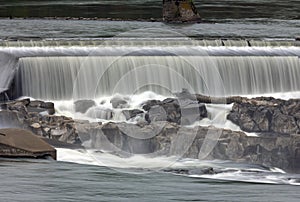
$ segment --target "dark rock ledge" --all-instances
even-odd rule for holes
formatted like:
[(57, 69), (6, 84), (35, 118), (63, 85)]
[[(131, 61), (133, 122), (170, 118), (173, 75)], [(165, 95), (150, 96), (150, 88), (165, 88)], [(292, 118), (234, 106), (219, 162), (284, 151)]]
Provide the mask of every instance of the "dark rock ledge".
[(0, 129), (0, 157), (15, 158), (45, 158), (49, 156), (56, 160), (56, 150), (51, 146), (41, 139), (29, 131), (13, 128), (15, 129), (10, 128), (6, 129)]
[[(26, 129), (41, 137), (52, 140), (48, 143), (62, 146), (69, 145), (80, 146), (84, 141), (91, 140), (90, 148), (107, 149), (114, 148), (113, 152), (120, 152), (127, 155), (136, 154), (159, 155), (178, 155), (183, 157), (213, 159), (232, 160), (238, 162), (254, 163), (269, 166), (273, 166), (292, 171), (300, 172), (300, 136), (299, 132), (300, 110), (300, 100), (294, 99), (289, 101), (265, 97), (249, 99), (241, 97), (219, 98), (214, 98), (201, 95), (190, 95), (187, 91), (177, 94), (178, 99), (167, 99), (163, 101), (152, 100), (145, 103), (140, 107), (145, 111), (139, 110), (131, 111), (129, 118), (145, 113), (145, 120), (136, 124), (124, 123), (90, 123), (86, 121), (74, 120), (67, 117), (54, 115), (54, 104), (41, 101), (20, 100), (1, 104), (0, 119), (1, 126)], [(186, 117), (191, 117), (190, 121), (200, 120), (208, 115), (204, 103), (233, 103), (232, 111), (228, 114), (228, 119), (241, 127), (244, 131), (257, 133), (259, 137), (250, 137), (245, 133), (211, 127), (189, 127), (182, 123), (182, 114), (185, 109)], [(213, 144), (207, 154), (203, 155), (203, 150), (210, 140)]]

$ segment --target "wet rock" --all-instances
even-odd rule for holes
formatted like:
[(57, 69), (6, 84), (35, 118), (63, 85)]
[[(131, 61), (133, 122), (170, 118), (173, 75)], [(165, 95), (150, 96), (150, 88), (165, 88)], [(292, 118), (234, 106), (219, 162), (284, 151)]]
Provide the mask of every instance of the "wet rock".
[(189, 173), (191, 172), (187, 169), (182, 169), (178, 168), (180, 169), (166, 169), (162, 170), (165, 172), (178, 174), (183, 175), (191, 174)]
[[(275, 166), (285, 169), (300, 169), (300, 164), (298, 163), (300, 156), (300, 135), (273, 134), (259, 137), (248, 137), (245, 133), (211, 127), (196, 127), (192, 128), (188, 127), (180, 126), (174, 123), (166, 122), (154, 122), (144, 125), (139, 125), (124, 123), (107, 123), (102, 125), (90, 126), (85, 127), (84, 131), (85, 137), (85, 141), (92, 140), (92, 147), (100, 148), (117, 153), (162, 155), (183, 157), (188, 158), (213, 159), (227, 160), (271, 166)], [(211, 174), (216, 171), (209, 169), (203, 170), (201, 174)]]
[(67, 133), (67, 129), (65, 128), (59, 128), (55, 129), (52, 129), (51, 132), (51, 136), (54, 137), (59, 136), (59, 137)]
[(96, 105), (95, 101), (91, 100), (77, 100), (79, 101), (75, 101), (74, 104), (75, 108), (75, 112), (86, 113), (86, 111), (90, 108), (94, 106), (96, 106)]
[(17, 105), (21, 105), (28, 106), (30, 102), (30, 99), (22, 99), (22, 100), (8, 101), (6, 104), (10, 106)]
[(149, 111), (151, 108), (152, 107), (156, 105), (161, 105), (162, 102), (158, 100), (148, 100), (150, 101), (146, 101), (145, 104), (144, 102), (142, 107), (145, 111)]
[(241, 127), (241, 129), (247, 132), (263, 132), (267, 133), (270, 132), (291, 134), (300, 132), (299, 124), (300, 118), (300, 100), (289, 100), (287, 101), (278, 99), (270, 98), (271, 97), (265, 98), (262, 97), (249, 100), (245, 103), (235, 103), (231, 111), (226, 118)]
[(202, 169), (202, 173), (205, 174), (216, 174), (216, 173), (212, 167), (210, 167), (208, 168)]
[(293, 134), (298, 132), (299, 131), (299, 127), (297, 123), (297, 120), (292, 116), (286, 115), (279, 113), (276, 114), (275, 113), (272, 119), (272, 123), (271, 127), (272, 131), (274, 131), (280, 133), (284, 133)]
[(3, 111), (0, 111), (0, 127), (3, 128), (24, 128), (26, 129), (28, 125), (26, 124), (24, 124), (24, 115), (16, 111), (5, 110), (1, 110)]
[(35, 112), (43, 114), (47, 114), (52, 115), (55, 113), (54, 103), (50, 102), (45, 102), (37, 100), (33, 100), (35, 101), (30, 101), (27, 106), (26, 108), (28, 112), (28, 113)]
[[(260, 164), (279, 167), (285, 169), (300, 169), (300, 148), (299, 122), (299, 100), (293, 100), (286, 101), (269, 98), (245, 99), (235, 99), (243, 101), (235, 103), (228, 117), (245, 130), (258, 131), (260, 137), (249, 137), (244, 133), (210, 127), (185, 127), (182, 123), (184, 117), (192, 117), (190, 122), (202, 117), (206, 116), (206, 108), (196, 100), (181, 97), (177, 99), (171, 98), (161, 101), (148, 101), (143, 106), (149, 117), (150, 122), (137, 124), (119, 123), (90, 123), (86, 121), (76, 121), (68, 117), (42, 114), (37, 112), (29, 112), (25, 110), (31, 107), (41, 108), (41, 103), (21, 102), (7, 104), (7, 110), (0, 111), (0, 122), (2, 127), (15, 122), (22, 127), (27, 126), (38, 135), (59, 141), (74, 144), (89, 143), (89, 147), (102, 149), (116, 153), (129, 154), (141, 154), (164, 155), (194, 158), (217, 159)], [(140, 114), (141, 110), (128, 110), (129, 117)]]
[(143, 109), (147, 111), (145, 118), (149, 123), (153, 121), (165, 121), (172, 122), (185, 125), (188, 125), (200, 120), (205, 117), (207, 117), (207, 112), (206, 108), (204, 104), (200, 104), (196, 101), (188, 99), (180, 99), (168, 98), (162, 101), (151, 100), (143, 104)]
[(200, 21), (200, 16), (192, 0), (164, 0), (163, 3), (163, 20), (169, 22), (191, 22)]
[(138, 109), (135, 109), (131, 110), (123, 110), (122, 112), (126, 119), (127, 120), (131, 119), (132, 118), (136, 117), (136, 116), (144, 113), (144, 111)]
[(49, 115), (51, 115), (55, 114), (55, 112), (54, 103), (50, 102), (43, 102), (40, 107), (43, 108), (47, 109)]
[(195, 123), (193, 122), (199, 121), (203, 118), (207, 117), (207, 110), (205, 104), (201, 104), (196, 101), (188, 99), (180, 99), (179, 102), (180, 102), (181, 116), (181, 124), (185, 125), (189, 125)]
[(149, 123), (157, 121), (167, 121), (167, 113), (163, 107), (159, 105), (154, 105), (154, 107), (153, 105), (145, 116), (145, 120)]
[(0, 129), (0, 156), (2, 157), (19, 158), (40, 158), (50, 156), (54, 159), (56, 160), (56, 150), (48, 144), (39, 138), (29, 131), (21, 129), (12, 128), (8, 128), (6, 129)]
[(227, 115), (227, 119), (240, 126), (242, 130), (246, 131), (247, 132), (260, 132), (258, 127), (254, 120), (252, 118), (253, 115), (256, 110), (256, 108), (251, 105), (247, 103), (244, 103), (240, 104), (235, 104), (232, 109), (232, 110), (228, 116)]
[[(156, 151), (160, 144), (157, 144), (155, 135), (160, 133), (158, 132), (162, 129), (161, 125), (139, 125), (123, 123), (107, 123), (95, 128), (89, 128), (79, 129), (79, 134), (88, 134), (90, 137), (92, 143), (91, 147), (100, 147), (100, 148), (108, 151), (117, 152), (131, 154), (147, 154), (152, 153)], [(85, 140), (87, 137), (85, 135)]]
[(41, 125), (38, 123), (34, 123), (30, 125), (32, 128), (37, 129), (41, 128)]
[[(149, 150), (151, 150), (152, 146), (148, 145), (148, 140), (144, 140), (136, 138), (135, 134), (137, 131), (135, 127), (133, 132), (131, 129), (130, 131), (131, 125), (126, 126), (126, 129), (129, 134), (124, 134), (124, 131), (119, 129), (121, 128), (117, 125), (112, 124), (108, 124), (103, 126), (102, 130), (104, 135), (108, 138), (109, 142), (110, 142), (122, 151), (135, 154), (149, 153), (153, 152)], [(139, 146), (142, 145), (142, 147)]]
[(126, 100), (120, 97), (117, 96), (113, 98), (110, 100), (110, 104), (111, 103), (113, 108), (127, 108), (128, 106), (128, 104)]
[(110, 109), (99, 107), (92, 107), (94, 108), (90, 108), (87, 112), (87, 116), (92, 117), (90, 118), (103, 119), (108, 120), (112, 119), (112, 118), (114, 114), (112, 110)]
[(21, 113), (24, 117), (27, 116), (28, 112), (26, 107), (23, 102), (14, 102), (16, 103), (11, 103), (6, 106), (8, 106), (7, 108), (12, 111), (15, 111)]
[(28, 106), (35, 108), (41, 107), (41, 106), (43, 102), (44, 101), (37, 100), (33, 100), (35, 101), (30, 101), (29, 105)]
[(55, 138), (65, 142), (77, 144), (81, 143), (80, 142), (77, 132), (75, 129), (74, 120), (70, 118), (64, 116), (60, 116), (48, 115), (55, 112), (54, 108), (54, 104), (50, 102), (36, 101), (31, 101), (28, 99), (5, 103), (8, 109), (0, 111), (0, 127), (14, 127), (26, 129), (31, 131), (35, 134), (44, 137), (51, 138)]
[(263, 107), (258, 107), (256, 111), (253, 114), (253, 118), (255, 121), (257, 125), (259, 131), (265, 132), (269, 132), (270, 130), (272, 118), (273, 115), (271, 110), (267, 109)]

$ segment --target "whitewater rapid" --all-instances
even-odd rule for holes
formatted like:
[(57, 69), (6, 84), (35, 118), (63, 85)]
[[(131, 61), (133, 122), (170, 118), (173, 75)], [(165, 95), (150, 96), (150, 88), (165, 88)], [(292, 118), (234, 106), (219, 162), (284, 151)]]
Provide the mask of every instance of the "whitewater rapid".
[[(146, 174), (150, 172), (162, 172), (171, 173), (188, 177), (206, 179), (215, 181), (240, 182), (251, 183), (274, 184), (287, 184), (300, 186), (300, 179), (298, 175), (289, 174), (278, 168), (270, 168), (257, 165), (246, 164), (230, 162), (231, 161), (210, 160), (212, 161), (207, 160), (189, 159), (184, 159), (173, 156), (174, 157), (159, 156), (161, 157), (149, 157), (141, 155), (135, 155), (126, 158), (113, 154), (102, 151), (79, 149), (81, 150), (74, 150), (61, 148), (57, 148), (57, 161), (66, 162), (92, 166), (98, 166), (111, 168), (118, 172), (124, 172), (134, 174)], [(207, 169), (212, 168), (217, 171), (217, 173), (211, 174), (203, 174), (202, 171)], [(181, 173), (176, 171), (183, 171), (187, 171), (188, 172)]]

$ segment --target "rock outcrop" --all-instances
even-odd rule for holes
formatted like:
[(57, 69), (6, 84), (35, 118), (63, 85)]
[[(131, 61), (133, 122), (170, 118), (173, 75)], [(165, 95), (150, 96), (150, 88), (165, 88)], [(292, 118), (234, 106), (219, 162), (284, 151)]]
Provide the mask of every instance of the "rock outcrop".
[(51, 146), (35, 135), (29, 131), (21, 129), (15, 129), (9, 128), (7, 129), (0, 129), (0, 157), (29, 158), (43, 158), (49, 156), (56, 160), (56, 150)]
[(37, 101), (32, 101), (29, 99), (24, 99), (5, 103), (1, 105), (0, 118), (0, 128), (7, 128), (9, 127), (14, 128), (19, 128), (29, 130), (35, 134), (46, 138), (55, 139), (60, 141), (74, 144), (81, 143), (75, 128), (75, 121), (69, 117), (61, 116), (55, 116), (54, 103), (49, 102)]
[(247, 132), (270, 133), (275, 134), (279, 133), (284, 134), (300, 134), (300, 100), (296, 100), (292, 99), (287, 101), (278, 99), (270, 98), (253, 98), (252, 102), (244, 103), (235, 103), (230, 113), (227, 118), (233, 122), (241, 127), (241, 129)]
[(156, 121), (166, 121), (185, 125), (189, 125), (195, 122), (207, 117), (207, 111), (205, 105), (195, 100), (189, 99), (180, 99), (168, 98), (162, 101), (156, 100), (150, 100), (143, 104), (143, 109), (147, 112), (145, 116), (146, 121), (149, 123)]
[(163, 0), (163, 20), (167, 22), (199, 22), (201, 19), (199, 14), (192, 0)]
[(79, 129), (79, 134), (85, 134), (86, 139), (92, 139), (93, 144), (91, 147), (97, 149), (103, 149), (121, 154), (127, 153), (132, 154), (139, 154), (177, 156), (190, 158), (232, 160), (232, 161), (259, 164), (269, 166), (274, 166), (289, 170), (300, 170), (300, 135), (295, 134), (291, 135), (284, 135), (280, 134), (274, 135), (267, 135), (259, 137), (249, 137), (245, 133), (211, 127), (203, 127), (199, 126), (193, 128), (181, 126), (177, 124), (168, 122), (155, 122), (150, 124), (140, 125), (121, 123), (108, 123), (86, 130)]
[(91, 100), (78, 100), (74, 102), (74, 104), (75, 112), (86, 113), (88, 109), (94, 106), (96, 106), (96, 105), (95, 101)]
[[(15, 127), (27, 129), (40, 136), (54, 141), (56, 145), (60, 142), (76, 145), (84, 143), (86, 147), (109, 151), (127, 156), (133, 154), (144, 154), (153, 156), (162, 155), (178, 156), (191, 158), (210, 159), (218, 159), (280, 167), (280, 168), (300, 171), (300, 136), (299, 132), (300, 118), (300, 100), (293, 99), (289, 101), (265, 97), (249, 99), (241, 97), (232, 97), (228, 99), (214, 98), (198, 95), (191, 95), (184, 91), (176, 99), (168, 98), (162, 101), (156, 100), (149, 100), (141, 106), (144, 110), (136, 109), (121, 109), (126, 103), (120, 99), (116, 100), (115, 105), (123, 114), (127, 120), (136, 117), (141, 118), (136, 124), (124, 123), (91, 123), (72, 119), (67, 117), (54, 115), (54, 104), (41, 101), (32, 101), (27, 99), (10, 102), (1, 105), (0, 116), (1, 127)], [(205, 105), (201, 102), (212, 103), (225, 103), (234, 103), (232, 109), (227, 118), (247, 132), (256, 132), (258, 137), (250, 137), (245, 133), (211, 127), (192, 126), (185, 126), (208, 116)], [(93, 105), (90, 101), (84, 101), (85, 109)], [(94, 112), (97, 107), (91, 107), (86, 113)]]

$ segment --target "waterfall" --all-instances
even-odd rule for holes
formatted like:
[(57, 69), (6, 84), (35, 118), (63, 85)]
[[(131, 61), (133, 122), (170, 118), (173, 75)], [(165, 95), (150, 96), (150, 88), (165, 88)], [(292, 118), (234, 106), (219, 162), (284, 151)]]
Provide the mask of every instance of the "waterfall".
[(0, 41), (0, 47), (63, 47), (61, 46), (67, 47), (78, 46), (82, 47), (91, 46), (95, 47), (98, 46), (141, 46), (145, 47), (156, 46), (199, 46), (206, 47), (210, 46), (217, 47), (223, 46), (230, 47), (245, 47), (249, 46), (254, 47), (284, 47), (299, 46), (300, 45), (299, 41), (295, 41), (294, 39), (284, 40), (267, 40), (251, 39), (247, 40), (241, 39), (201, 39), (193, 40), (189, 38), (181, 37), (183, 38), (165, 38), (161, 39), (157, 38), (153, 39), (145, 38), (130, 38), (114, 38), (110, 39), (104, 38), (100, 38), (91, 40), (77, 39), (36, 40), (22, 41)]
[(33, 57), (21, 58), (19, 62), (20, 64), (16, 78), (16, 84), (19, 96), (28, 96), (40, 99), (48, 100), (91, 99), (118, 93), (125, 94), (134, 94), (146, 91), (152, 91), (164, 95), (169, 95), (184, 88), (188, 89), (192, 92), (215, 96), (258, 94), (282, 92), (300, 91), (300, 67), (299, 58), (294, 56), (282, 56), (278, 57), (260, 56), (157, 56), (125, 56), (57, 57)]
[(14, 78), (15, 72), (18, 66), (18, 59), (12, 55), (7, 53), (1, 53), (0, 51), (0, 94), (8, 90), (9, 89), (13, 78)]

